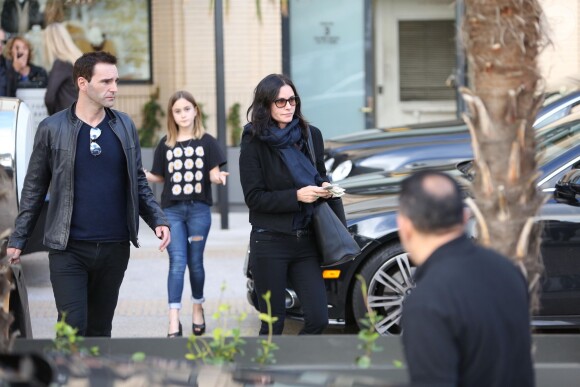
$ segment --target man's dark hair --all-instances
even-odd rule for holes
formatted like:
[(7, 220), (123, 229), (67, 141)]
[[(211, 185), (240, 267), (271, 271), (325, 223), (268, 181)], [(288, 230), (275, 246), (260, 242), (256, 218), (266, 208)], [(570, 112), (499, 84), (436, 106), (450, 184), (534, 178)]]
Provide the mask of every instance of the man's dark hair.
[(426, 233), (438, 234), (463, 223), (463, 205), (460, 188), (456, 181), (448, 175), (438, 171), (421, 171), (410, 176), (402, 182), (399, 205), (399, 212), (410, 219), (415, 228), (420, 231)]
[(75, 85), (77, 85), (77, 81), (79, 77), (83, 77), (90, 83), (92, 76), (94, 72), (94, 67), (99, 63), (103, 63), (117, 65), (117, 58), (113, 55), (107, 52), (101, 51), (96, 52), (91, 52), (83, 54), (80, 58), (75, 61), (73, 69), (73, 80)]

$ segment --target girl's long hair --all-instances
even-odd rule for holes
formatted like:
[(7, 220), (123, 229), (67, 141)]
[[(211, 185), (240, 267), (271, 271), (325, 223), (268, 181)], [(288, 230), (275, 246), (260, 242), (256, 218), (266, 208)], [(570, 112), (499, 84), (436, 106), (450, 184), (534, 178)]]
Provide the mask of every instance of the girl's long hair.
[(186, 91), (181, 90), (174, 93), (169, 99), (167, 111), (167, 138), (165, 143), (168, 147), (172, 148), (176, 146), (179, 127), (175, 121), (172, 110), (174, 104), (180, 99), (184, 99), (192, 104), (196, 112), (193, 124), (193, 135), (194, 139), (201, 139), (205, 133), (205, 129), (203, 128), (201, 120), (202, 114), (201, 110), (199, 107), (192, 94)]
[[(272, 104), (278, 97), (279, 92), (282, 87), (287, 85), (292, 88), (294, 95), (298, 97), (298, 94), (294, 84), (288, 77), (282, 74), (270, 74), (259, 82), (254, 92), (254, 99), (247, 111), (247, 120), (252, 123), (252, 127), (253, 135), (259, 135), (263, 134), (271, 127), (279, 125), (272, 119), (271, 110)], [(301, 103), (298, 98), (295, 109), (294, 118), (298, 118), (299, 125), (302, 129), (303, 137), (307, 137), (308, 123), (303, 116), (301, 112)]]
[(73, 64), (82, 54), (81, 50), (77, 47), (65, 26), (61, 23), (52, 23), (47, 26), (44, 32), (44, 43), (46, 55), (46, 67), (49, 71), (56, 59)]

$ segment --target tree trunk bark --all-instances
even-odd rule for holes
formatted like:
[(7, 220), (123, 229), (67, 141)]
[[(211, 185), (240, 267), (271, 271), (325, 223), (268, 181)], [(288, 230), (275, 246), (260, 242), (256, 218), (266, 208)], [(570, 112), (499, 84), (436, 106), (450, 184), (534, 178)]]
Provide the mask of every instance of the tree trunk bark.
[(542, 269), (540, 254), (540, 228), (533, 220), (543, 202), (543, 195), (536, 189), (537, 169), (533, 123), (543, 98), (539, 91), (542, 80), (537, 63), (537, 57), (544, 43), (541, 24), (542, 10), (537, 0), (465, 0), (466, 12), (462, 29), (462, 37), (470, 67), (470, 82), (472, 90), (463, 88), (461, 92), (469, 109), (464, 118), (471, 132), (476, 170), (474, 186), (475, 202), (471, 202), (472, 209), (478, 214), (479, 238), (481, 243), (497, 250), (511, 259), (521, 267), (529, 282), (532, 293), (532, 308), (538, 308), (537, 285)]

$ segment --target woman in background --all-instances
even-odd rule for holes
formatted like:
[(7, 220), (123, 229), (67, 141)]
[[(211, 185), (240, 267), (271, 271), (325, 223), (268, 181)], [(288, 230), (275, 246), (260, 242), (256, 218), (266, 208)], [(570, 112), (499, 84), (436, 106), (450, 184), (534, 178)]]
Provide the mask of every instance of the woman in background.
[(60, 23), (52, 23), (45, 28), (44, 37), (47, 64), (50, 71), (47, 84), (45, 98), (45, 104), (50, 115), (67, 108), (77, 99), (78, 95), (72, 76), (74, 62), (83, 54), (74, 43), (68, 31), (64, 25)]
[(47, 73), (45, 69), (31, 63), (33, 54), (30, 42), (22, 36), (17, 36), (9, 40), (6, 47), (6, 55), (10, 65), (7, 70), (7, 95), (12, 97), (16, 96), (16, 90), (20, 88), (45, 88), (47, 84)]
[(145, 171), (148, 181), (164, 183), (161, 199), (161, 205), (170, 223), (172, 239), (168, 247), (169, 260), (168, 287), (169, 321), (168, 338), (182, 336), (182, 328), (179, 318), (186, 266), (188, 266), (193, 305), (192, 322), (192, 332), (197, 336), (204, 334), (206, 328), (203, 310), (205, 273), (203, 263), (204, 250), (211, 223), (210, 207), (213, 203), (212, 198), (211, 183), (225, 185), (228, 173), (219, 170), (227, 160), (216, 139), (205, 132), (201, 122), (201, 110), (192, 95), (185, 91), (177, 91), (170, 99), (168, 105), (168, 122), (167, 135), (161, 139), (155, 151), (152, 172)]

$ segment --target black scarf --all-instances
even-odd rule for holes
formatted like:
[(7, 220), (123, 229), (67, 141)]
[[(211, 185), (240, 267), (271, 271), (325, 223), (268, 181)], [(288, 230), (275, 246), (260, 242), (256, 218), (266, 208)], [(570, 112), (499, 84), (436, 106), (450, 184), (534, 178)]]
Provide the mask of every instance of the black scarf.
[[(282, 129), (276, 126), (268, 128), (264, 134), (258, 135), (259, 139), (278, 151), (283, 161), (293, 178), (295, 185), (299, 188), (311, 185), (316, 185), (321, 179), (317, 171), (309, 157), (302, 151), (302, 147), (307, 145), (302, 137), (302, 133), (298, 118), (293, 120), (286, 127)], [(294, 217), (293, 226), (294, 229), (300, 229), (305, 227), (309, 224), (313, 210), (313, 205), (308, 203), (302, 203), (302, 211)]]
[(269, 128), (266, 132), (258, 137), (273, 148), (277, 149), (283, 161), (289, 170), (297, 187), (300, 188), (310, 185), (316, 185), (320, 178), (317, 171), (311, 161), (301, 149), (305, 145), (302, 137), (302, 133), (298, 119), (295, 119), (283, 129), (277, 127)]

